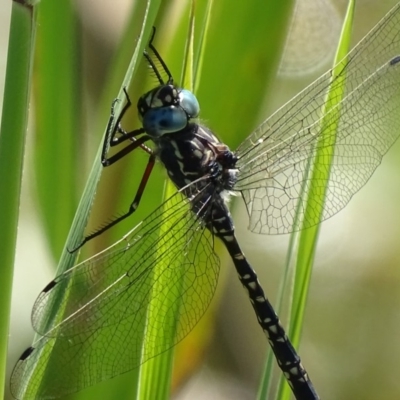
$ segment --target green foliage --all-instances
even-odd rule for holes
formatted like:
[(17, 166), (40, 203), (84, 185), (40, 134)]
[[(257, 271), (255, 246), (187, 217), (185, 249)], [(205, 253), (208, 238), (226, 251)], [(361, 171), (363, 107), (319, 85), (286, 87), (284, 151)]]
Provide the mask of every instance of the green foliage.
[(19, 203), (21, 185), (25, 138), (28, 118), (28, 102), (30, 90), (30, 80), (32, 53), (35, 31), (34, 16), (32, 8), (28, 5), (20, 4), (13, 2), (12, 9), (9, 43), (8, 60), (4, 93), (0, 138), (0, 235), (1, 250), (0, 255), (1, 274), (0, 307), (0, 373), (0, 386), (5, 387), (5, 372), (8, 337), (13, 268), (17, 234)]
[[(118, 97), (117, 112), (125, 103), (122, 87), (128, 87), (134, 106), (138, 96), (154, 84), (140, 56), (148, 41), (152, 27), (157, 26), (156, 45), (176, 79), (193, 84), (202, 109), (200, 117), (233, 149), (258, 125), (262, 105), (269, 94), (267, 89), (277, 66), (291, 4), (280, 0), (268, 1), (237, 2), (233, 8), (231, 0), (181, 2), (156, 0), (138, 1), (133, 5), (123, 36), (99, 84), (93, 89), (89, 83), (94, 66), (89, 70), (82, 41), (82, 28), (76, 12), (68, 0), (42, 0), (38, 10), (38, 35), (33, 82), (34, 113), (36, 138), (32, 151), (35, 157), (34, 177), (38, 208), (53, 257), (57, 260), (64, 246), (58, 271), (62, 271), (74, 265), (76, 255), (64, 251), (79, 242), (90, 214), (88, 233), (127, 208), (136, 190), (148, 156), (137, 151), (108, 170), (101, 167), (98, 147), (109, 118), (111, 101)], [(1, 265), (11, 265), (15, 243), (16, 219), (22, 158), (19, 134), (23, 133), (26, 122), (28, 82), (7, 75), (8, 86), (21, 97), (16, 103), (4, 101), (10, 112), (3, 112), (1, 140), (6, 139), (5, 131), (13, 136), (7, 144), (0, 143), (0, 184), (2, 211), (6, 211), (6, 223), (1, 218), (0, 243), (11, 252), (0, 252)], [(146, 393), (142, 398), (168, 398), (171, 374), (172, 354), (157, 358), (155, 364), (145, 363), (146, 372), (136, 370), (71, 397), (85, 399), (137, 398), (137, 392)], [(139, 209), (133, 217), (85, 246), (83, 254), (93, 254), (112, 243), (153, 210), (163, 199), (165, 173), (156, 167)], [(311, 241), (304, 239), (305, 246), (299, 251), (300, 261), (306, 267), (297, 273), (294, 289), (290, 335), (298, 346), (311, 271), (309, 262), (314, 256), (316, 233)], [(122, 125), (128, 130), (138, 127), (137, 111), (132, 107)], [(7, 297), (1, 309), (8, 309), (12, 277), (3, 275), (3, 295)], [(29, 61), (11, 61), (17, 75), (29, 71)], [(265, 398), (272, 373), (269, 368), (261, 390)], [(26, 31), (26, 36), (18, 36), (27, 44), (32, 39)], [(278, 398), (285, 399), (290, 395), (283, 389)], [(93, 109), (97, 110), (85, 119), (85, 112)], [(84, 186), (84, 193), (79, 204), (78, 199)], [(10, 44), (11, 52), (19, 46)], [(72, 228), (71, 222), (78, 206)]]

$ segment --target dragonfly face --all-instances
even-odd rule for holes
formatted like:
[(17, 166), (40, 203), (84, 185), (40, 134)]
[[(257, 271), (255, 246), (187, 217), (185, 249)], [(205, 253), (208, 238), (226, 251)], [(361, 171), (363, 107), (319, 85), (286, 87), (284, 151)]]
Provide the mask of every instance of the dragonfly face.
[(143, 125), (143, 129), (154, 139), (166, 134), (179, 131), (187, 127), (191, 119), (198, 116), (200, 109), (199, 104), (195, 96), (190, 91), (179, 88), (172, 84), (164, 84), (148, 92), (140, 98), (137, 105), (140, 119)]

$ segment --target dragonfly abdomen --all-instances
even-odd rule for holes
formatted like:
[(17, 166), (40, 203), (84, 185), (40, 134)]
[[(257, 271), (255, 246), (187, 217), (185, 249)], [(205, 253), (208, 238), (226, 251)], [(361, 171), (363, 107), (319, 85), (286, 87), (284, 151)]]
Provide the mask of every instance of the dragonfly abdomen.
[(271, 304), (266, 296), (260, 284), (256, 273), (247, 260), (232, 231), (232, 235), (224, 235), (220, 236), (226, 247), (232, 259), (240, 281), (247, 292), (256, 315), (258, 322), (267, 338), (276, 357), (279, 367), (283, 372), (294, 393), (296, 393), (296, 398), (304, 400), (314, 400), (319, 398), (300, 359), (287, 336), (285, 331), (281, 325), (280, 321)]

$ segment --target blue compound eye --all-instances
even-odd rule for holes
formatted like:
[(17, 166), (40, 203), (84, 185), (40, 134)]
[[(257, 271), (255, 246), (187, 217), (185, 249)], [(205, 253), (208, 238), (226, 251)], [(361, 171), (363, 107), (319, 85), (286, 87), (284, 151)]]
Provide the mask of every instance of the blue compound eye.
[(144, 130), (152, 137), (159, 137), (167, 133), (170, 133), (178, 131), (186, 127), (188, 123), (188, 116), (182, 108), (173, 106), (150, 109), (143, 116), (143, 121), (142, 121)]
[(188, 91), (189, 90), (182, 89), (179, 94), (180, 104), (180, 106), (184, 109), (187, 114), (189, 118), (193, 118), (197, 117), (200, 111), (200, 107), (197, 99), (192, 92)]
[(200, 109), (198, 101), (192, 92), (184, 89), (178, 89), (172, 85), (161, 85), (161, 86), (147, 93), (140, 98), (138, 102), (138, 107), (139, 115), (143, 125), (144, 130), (151, 136), (155, 138), (162, 136), (162, 135), (179, 131), (183, 129), (187, 126), (190, 119), (198, 116)]

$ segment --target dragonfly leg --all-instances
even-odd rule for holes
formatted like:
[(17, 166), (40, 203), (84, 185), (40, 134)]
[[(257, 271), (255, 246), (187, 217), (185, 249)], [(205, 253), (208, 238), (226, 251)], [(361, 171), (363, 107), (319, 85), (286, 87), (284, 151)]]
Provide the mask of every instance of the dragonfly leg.
[[(154, 26), (152, 36), (149, 43), (149, 47), (153, 53), (155, 57), (162, 67), (162, 68), (168, 77), (167, 82), (167, 84), (172, 84), (173, 82), (173, 78), (171, 73), (169, 69), (157, 50), (156, 49), (153, 44), (153, 41), (155, 36), (156, 30)], [(162, 85), (166, 84), (162, 77), (161, 76), (160, 72), (151, 57), (145, 49), (143, 53), (143, 54), (149, 64), (149, 65), (154, 72), (160, 84), (161, 85)]]
[[(114, 100), (111, 107), (111, 112), (105, 135), (101, 156), (101, 161), (104, 167), (112, 164), (123, 157), (131, 151), (139, 147), (150, 155), (153, 151), (147, 146), (143, 143), (151, 138), (146, 135), (138, 139), (135, 137), (146, 132), (142, 127), (129, 132), (126, 132), (121, 126), (121, 121), (125, 114), (132, 104), (126, 88), (122, 88), (126, 97), (126, 103), (117, 118), (115, 115), (115, 106), (118, 100), (119, 99)], [(113, 147), (122, 143), (127, 140), (131, 140), (133, 142), (125, 148), (118, 152), (111, 158), (107, 158), (109, 147)]]
[[(145, 170), (135, 196), (127, 212), (116, 218), (111, 221), (104, 226), (92, 233), (84, 237), (82, 241), (77, 247), (69, 251), (72, 253), (81, 248), (84, 244), (103, 233), (131, 215), (135, 212), (140, 202), (142, 195), (144, 191), (153, 168), (155, 164), (156, 157), (154, 153), (151, 153)], [(134, 142), (132, 145), (136, 144), (138, 142)]]
[[(130, 132), (126, 132), (121, 128), (120, 123), (124, 115), (131, 105), (130, 97), (124, 87), (124, 92), (126, 96), (126, 104), (115, 121), (115, 106), (117, 99), (112, 102), (111, 113), (107, 128), (106, 135), (103, 144), (101, 158), (101, 162), (104, 167), (110, 166), (134, 150), (140, 148), (148, 153), (150, 156), (134, 199), (127, 212), (108, 223), (104, 226), (85, 237), (79, 245), (70, 251), (72, 253), (76, 251), (89, 241), (103, 233), (118, 223), (134, 213), (139, 203), (155, 163), (155, 154), (153, 150), (144, 144), (150, 137), (146, 135), (137, 138), (134, 136), (144, 133), (143, 128), (138, 129)], [(121, 143), (127, 140), (132, 142), (110, 157), (108, 157), (108, 149)], [(117, 136), (118, 133), (122, 136)]]

